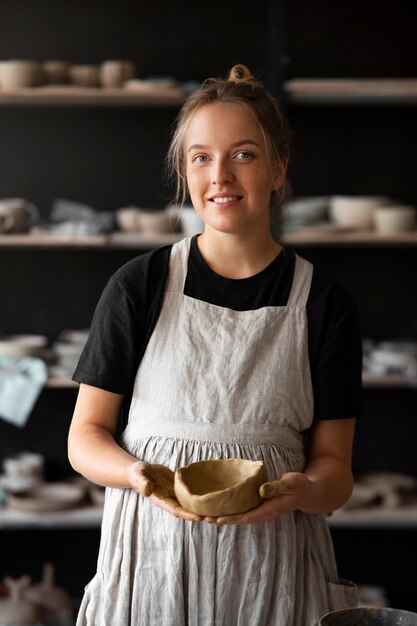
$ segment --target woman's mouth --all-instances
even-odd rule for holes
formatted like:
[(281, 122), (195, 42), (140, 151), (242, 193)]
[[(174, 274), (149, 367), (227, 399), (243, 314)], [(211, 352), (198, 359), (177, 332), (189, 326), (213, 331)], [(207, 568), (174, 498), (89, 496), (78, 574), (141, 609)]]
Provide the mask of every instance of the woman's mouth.
[(217, 204), (225, 204), (238, 201), (238, 200), (242, 199), (242, 196), (236, 195), (230, 195), (228, 196), (214, 196), (208, 199), (211, 201)]

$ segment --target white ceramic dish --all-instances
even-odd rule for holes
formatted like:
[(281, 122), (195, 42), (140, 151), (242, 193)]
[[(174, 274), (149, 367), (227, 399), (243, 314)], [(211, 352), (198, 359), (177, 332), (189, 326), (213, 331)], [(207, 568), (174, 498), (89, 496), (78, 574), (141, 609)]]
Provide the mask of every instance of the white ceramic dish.
[(32, 335), (28, 334), (26, 335), (12, 335), (4, 337), (0, 339), (0, 355), (8, 356), (14, 358), (22, 358), (26, 356), (42, 356), (46, 348), (48, 341), (48, 337), (41, 335)]
[(85, 496), (85, 488), (81, 485), (61, 482), (56, 483), (43, 483), (21, 494), (9, 494), (7, 497), (8, 506), (12, 509), (29, 512), (51, 512), (69, 509), (77, 506), (82, 502)]
[(373, 220), (374, 210), (378, 207), (385, 205), (390, 201), (386, 197), (380, 196), (334, 196), (330, 199), (329, 212), (332, 221), (337, 225), (350, 227), (357, 230), (370, 230), (373, 226)]
[(408, 232), (414, 229), (416, 224), (416, 210), (410, 206), (390, 206), (388, 207), (379, 207), (374, 210), (373, 217), (374, 225), (377, 232), (389, 234), (394, 233)]

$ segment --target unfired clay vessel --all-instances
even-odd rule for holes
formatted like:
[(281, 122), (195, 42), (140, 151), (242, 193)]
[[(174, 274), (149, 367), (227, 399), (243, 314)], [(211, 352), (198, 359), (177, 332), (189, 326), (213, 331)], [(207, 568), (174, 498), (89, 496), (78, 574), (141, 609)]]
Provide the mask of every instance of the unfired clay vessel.
[(200, 515), (211, 516), (231, 515), (245, 512), (259, 505), (263, 499), (259, 494), (259, 487), (268, 480), (263, 462), (238, 459), (228, 459), (224, 460), (212, 460), (197, 462), (176, 470), (175, 474), (174, 487), (176, 496), (181, 505), (187, 510)]

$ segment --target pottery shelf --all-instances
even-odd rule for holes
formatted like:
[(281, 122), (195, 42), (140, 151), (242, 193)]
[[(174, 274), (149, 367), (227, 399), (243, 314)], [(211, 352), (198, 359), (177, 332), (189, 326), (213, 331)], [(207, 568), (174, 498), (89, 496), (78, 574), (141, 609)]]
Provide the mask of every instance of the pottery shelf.
[[(50, 513), (30, 513), (12, 510), (6, 507), (0, 508), (0, 530), (11, 530), (61, 528), (94, 528), (99, 529), (102, 521), (102, 508), (95, 506), (86, 506), (65, 511)], [(328, 518), (330, 528), (338, 529), (371, 528), (417, 528), (417, 506), (412, 506), (391, 510), (379, 508), (346, 512), (337, 512)]]
[(92, 505), (63, 511), (43, 513), (31, 513), (14, 510), (6, 507), (0, 508), (0, 530), (10, 529), (14, 530), (34, 528), (42, 529), (55, 528), (100, 528), (102, 517), (102, 508)]
[(45, 87), (26, 88), (10, 91), (0, 91), (0, 106), (31, 106), (102, 107), (180, 107), (185, 99), (180, 89), (163, 89), (159, 88), (136, 91), (123, 89), (86, 88), (68, 86), (56, 87)]
[(360, 528), (385, 528), (389, 529), (404, 528), (417, 528), (417, 505), (395, 509), (377, 508), (352, 511), (339, 511), (328, 517), (329, 526), (334, 529), (343, 528), (349, 529)]
[[(401, 389), (408, 388), (413, 388), (409, 380), (404, 376), (400, 374), (392, 374), (378, 375), (367, 372), (363, 372), (362, 380), (364, 388), (397, 388)], [(68, 378), (58, 377), (50, 377), (46, 384), (47, 388), (63, 389), (68, 388), (78, 388), (78, 383)]]
[[(179, 233), (149, 236), (138, 233), (126, 233), (116, 232), (112, 234), (81, 237), (46, 235), (6, 234), (0, 235), (0, 247), (49, 248), (110, 248), (118, 249), (122, 248), (131, 249), (154, 248), (160, 246), (172, 244), (182, 239), (184, 235)], [(356, 247), (409, 247), (417, 247), (417, 231), (392, 235), (384, 235), (369, 231), (355, 231), (339, 233), (326, 232), (318, 234), (313, 228), (305, 228), (286, 234), (283, 239), (284, 243), (297, 247)]]
[(298, 78), (284, 82), (283, 89), (288, 104), (300, 106), (347, 105), (386, 105), (415, 106), (417, 102), (417, 79), (413, 78), (395, 79), (378, 79), (374, 78), (364, 79), (308, 79)]

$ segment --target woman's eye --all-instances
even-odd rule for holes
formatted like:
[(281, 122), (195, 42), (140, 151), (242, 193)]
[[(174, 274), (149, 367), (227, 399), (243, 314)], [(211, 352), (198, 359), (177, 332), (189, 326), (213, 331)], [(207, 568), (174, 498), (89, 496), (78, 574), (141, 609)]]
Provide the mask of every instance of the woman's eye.
[(253, 156), (250, 152), (246, 152), (242, 151), (243, 152), (239, 152), (238, 155), (237, 155), (240, 160), (249, 160)]
[(193, 162), (200, 163), (205, 163), (207, 159), (208, 158), (204, 155), (197, 155), (193, 158)]

